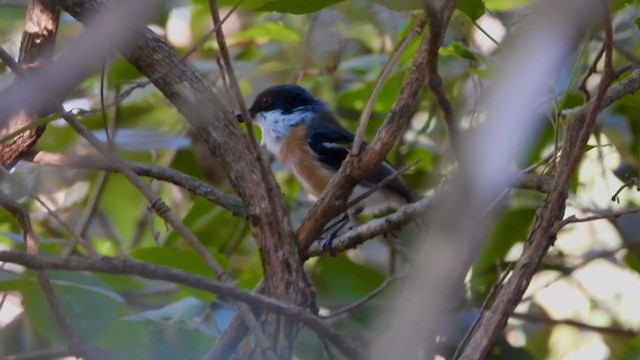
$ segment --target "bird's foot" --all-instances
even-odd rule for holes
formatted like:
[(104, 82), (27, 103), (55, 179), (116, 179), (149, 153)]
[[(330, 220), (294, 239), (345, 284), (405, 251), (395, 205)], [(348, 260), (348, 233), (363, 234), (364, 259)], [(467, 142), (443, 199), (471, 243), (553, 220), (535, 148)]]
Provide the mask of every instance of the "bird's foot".
[(332, 256), (336, 256), (336, 253), (332, 247), (334, 239), (337, 237), (337, 232), (332, 232), (329, 236), (324, 239), (322, 243), (322, 248), (324, 252), (328, 253)]
[(324, 239), (322, 243), (322, 247), (323, 251), (327, 252), (331, 255), (335, 257), (336, 253), (332, 246), (335, 239), (338, 235), (341, 230), (349, 223), (349, 217), (345, 216), (329, 227), (329, 229), (334, 229), (329, 235), (328, 237)]

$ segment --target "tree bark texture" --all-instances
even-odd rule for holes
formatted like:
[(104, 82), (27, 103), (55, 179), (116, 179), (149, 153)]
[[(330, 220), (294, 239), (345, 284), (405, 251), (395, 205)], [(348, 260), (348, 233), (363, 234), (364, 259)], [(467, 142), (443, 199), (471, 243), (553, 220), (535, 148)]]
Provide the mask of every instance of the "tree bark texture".
[[(248, 211), (247, 220), (251, 226), (253, 235), (259, 246), (264, 270), (264, 283), (267, 290), (266, 294), (274, 298), (315, 310), (315, 294), (300, 260), (294, 234), (284, 200), (271, 173), (264, 178), (261, 174), (261, 155), (250, 147), (235, 118), (234, 114), (204, 79), (189, 66), (182, 61), (174, 49), (148, 29), (142, 39), (126, 56), (127, 60), (148, 78), (152, 80), (155, 85), (186, 119), (194, 131), (199, 134), (206, 143), (212, 155), (217, 158), (228, 171), (231, 185), (246, 205)], [(295, 321), (269, 315), (266, 334), (273, 339), (273, 349), (279, 358), (291, 358), (292, 346), (300, 327)], [(63, 9), (82, 22), (101, 9), (110, 5), (106, 0), (61, 0)]]
[[(30, 0), (25, 19), (25, 26), (22, 37), (18, 61), (24, 70), (29, 71), (42, 65), (52, 59), (58, 25), (60, 11), (54, 0)], [(29, 127), (29, 129), (11, 138), (0, 145), (0, 164), (6, 168), (10, 168), (15, 165), (18, 157), (33, 146), (44, 131), (45, 126)], [(8, 121), (7, 125), (0, 129), (0, 140), (31, 124), (38, 118), (38, 114), (24, 108)]]

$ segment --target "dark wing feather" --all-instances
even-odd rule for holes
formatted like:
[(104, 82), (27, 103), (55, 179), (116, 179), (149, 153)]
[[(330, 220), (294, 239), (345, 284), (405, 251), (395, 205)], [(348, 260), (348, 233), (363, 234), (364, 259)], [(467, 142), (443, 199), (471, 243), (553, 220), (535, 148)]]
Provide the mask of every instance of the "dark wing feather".
[(321, 163), (330, 168), (337, 171), (348, 154), (354, 139), (354, 135), (345, 129), (332, 119), (333, 121), (314, 120), (307, 126), (308, 138), (308, 144)]
[[(331, 115), (325, 114), (324, 116), (314, 120), (307, 126), (308, 138), (308, 144), (320, 162), (329, 168), (337, 171), (349, 153), (355, 136), (350, 132), (342, 127)], [(394, 173), (396, 169), (392, 165), (385, 161), (382, 165), (369, 175), (363, 181), (365, 185), (372, 186), (379, 183)], [(388, 183), (386, 187), (409, 202), (413, 202), (413, 198), (402, 178), (398, 176)]]

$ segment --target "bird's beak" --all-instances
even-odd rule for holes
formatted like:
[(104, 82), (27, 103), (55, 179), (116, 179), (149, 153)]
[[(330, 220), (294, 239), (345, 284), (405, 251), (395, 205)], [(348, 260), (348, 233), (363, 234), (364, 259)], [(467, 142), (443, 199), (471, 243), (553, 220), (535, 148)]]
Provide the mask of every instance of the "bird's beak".
[(238, 121), (238, 122), (242, 123), (243, 121), (244, 123), (242, 113), (240, 112), (236, 112), (236, 114), (235, 114)]

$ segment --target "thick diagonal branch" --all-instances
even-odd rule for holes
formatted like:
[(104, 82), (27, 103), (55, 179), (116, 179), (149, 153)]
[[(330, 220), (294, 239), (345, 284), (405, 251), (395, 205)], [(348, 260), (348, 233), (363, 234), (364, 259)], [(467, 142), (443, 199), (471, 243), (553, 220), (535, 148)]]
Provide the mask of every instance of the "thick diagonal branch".
[[(60, 10), (53, 0), (30, 0), (25, 19), (25, 27), (23, 32), (18, 61), (23, 69), (30, 70), (36, 68), (49, 61), (53, 55)], [(30, 129), (0, 145), (0, 164), (6, 168), (10, 168), (15, 164), (16, 160), (20, 155), (33, 146), (44, 131), (44, 126)], [(33, 122), (39, 116), (31, 111), (21, 110), (0, 129), (0, 139)]]

